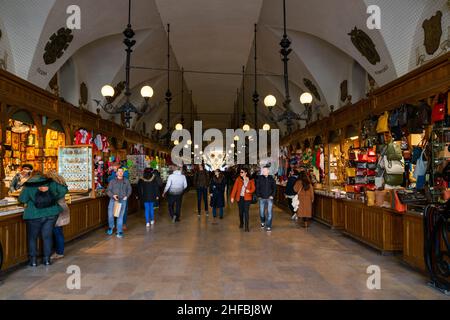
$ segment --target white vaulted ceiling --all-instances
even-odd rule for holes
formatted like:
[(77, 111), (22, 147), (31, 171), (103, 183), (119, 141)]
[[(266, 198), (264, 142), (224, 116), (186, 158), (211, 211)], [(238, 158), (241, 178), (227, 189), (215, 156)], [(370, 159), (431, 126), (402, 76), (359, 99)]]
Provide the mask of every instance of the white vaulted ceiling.
[[(289, 77), (293, 111), (300, 113), (304, 110), (297, 97), (306, 90), (304, 79), (309, 79), (317, 88), (322, 100), (316, 102), (322, 116), (328, 115), (330, 105), (339, 107), (341, 81), (348, 80), (348, 88), (354, 102), (365, 95), (365, 73), (369, 74), (382, 86), (417, 67), (417, 55), (424, 52), (422, 23), (438, 11), (442, 12), (443, 41), (450, 37), (450, 9), (446, 0), (372, 0), (286, 0), (288, 36), (293, 41), (289, 64)], [(148, 84), (154, 88), (153, 108), (140, 120), (138, 128), (147, 121), (147, 128), (152, 128), (155, 122), (162, 119), (165, 126), (166, 110), (163, 97), (167, 88), (167, 72), (159, 70), (167, 66), (167, 23), (171, 24), (171, 68), (211, 72), (239, 73), (244, 65), (248, 74), (253, 73), (253, 27), (257, 22), (258, 64), (258, 91), (261, 99), (258, 108), (259, 126), (265, 121), (285, 132), (284, 124), (272, 122), (262, 101), (267, 94), (275, 95), (280, 105), (284, 99), (283, 66), (279, 55), (282, 24), (282, 0), (132, 0), (132, 25), (136, 32), (136, 43), (131, 65), (153, 68), (146, 70), (132, 69), (133, 102), (140, 103), (139, 94), (141, 85)], [(63, 75), (70, 74), (64, 90), (74, 90), (66, 96), (74, 104), (78, 103), (80, 82), (85, 82), (89, 91), (89, 108), (95, 112), (96, 106), (92, 99), (101, 99), (100, 88), (107, 83), (114, 85), (123, 80), (125, 56), (122, 32), (126, 26), (128, 0), (0, 0), (0, 25), (3, 35), (0, 41), (0, 60), (8, 54), (7, 65), (9, 71), (43, 88), (47, 88), (49, 81), (58, 71)], [(188, 91), (193, 90), (193, 102), (206, 127), (226, 128), (235, 125), (231, 122), (236, 100), (242, 111), (242, 76), (201, 74), (187, 72), (185, 76), (185, 119), (189, 121), (190, 102)], [(82, 29), (74, 31), (74, 39), (61, 58), (51, 65), (45, 65), (43, 58), (44, 49), (51, 35), (66, 24), (68, 5), (80, 5)], [(348, 34), (354, 27), (364, 30), (372, 38), (382, 62), (373, 65), (354, 47)], [(172, 126), (181, 118), (181, 76), (179, 72), (171, 72), (170, 84), (173, 95)], [(245, 79), (245, 109), (249, 124), (254, 122), (252, 97), (255, 79), (248, 75)], [(367, 5), (378, 5), (381, 10), (381, 30), (367, 30)], [(442, 53), (440, 49), (432, 56), (425, 55), (426, 61)], [(284, 110), (277, 105), (273, 112), (279, 114)], [(77, 84), (71, 89), (72, 80)]]

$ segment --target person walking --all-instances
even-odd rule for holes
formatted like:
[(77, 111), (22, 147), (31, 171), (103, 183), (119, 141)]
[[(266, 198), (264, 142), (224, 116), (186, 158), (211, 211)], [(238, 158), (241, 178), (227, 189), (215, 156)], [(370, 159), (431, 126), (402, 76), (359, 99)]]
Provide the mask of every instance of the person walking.
[(51, 179), (45, 177), (37, 171), (28, 181), (24, 183), (24, 187), (18, 199), (22, 203), (26, 204), (23, 217), (27, 224), (28, 251), (29, 259), (29, 265), (35, 268), (38, 264), (37, 259), (38, 252), (37, 247), (37, 240), (40, 234), (42, 239), (43, 249), (43, 256), (42, 263), (47, 266), (51, 264), (51, 257), (53, 246), (53, 230), (59, 214), (63, 211), (62, 207), (58, 204), (58, 200), (63, 199), (68, 191), (68, 187), (57, 183)]
[[(69, 207), (66, 202), (64, 197), (57, 201), (58, 204), (63, 210), (59, 215), (53, 230), (53, 234), (55, 242), (55, 253), (51, 256), (52, 260), (60, 259), (64, 257), (65, 241), (63, 230), (63, 226), (69, 225), (70, 221), (70, 211)], [(45, 177), (51, 179), (60, 185), (67, 187), (67, 184), (65, 180), (62, 176), (58, 175), (56, 171), (52, 170), (45, 174)]]
[(243, 228), (245, 222), (245, 232), (249, 232), (249, 211), (251, 203), (253, 198), (253, 194), (256, 190), (254, 180), (249, 178), (249, 172), (248, 168), (243, 167), (240, 171), (240, 175), (236, 180), (233, 187), (230, 197), (231, 203), (234, 203), (235, 199), (238, 203), (240, 220), (240, 224), (239, 228)]
[[(157, 181), (159, 188), (159, 194), (161, 194), (163, 185), (163, 183), (162, 179), (158, 170), (154, 169), (153, 168), (152, 173)], [(159, 205), (160, 199), (158, 199), (154, 204), (154, 209), (159, 209)]]
[(139, 180), (138, 185), (138, 193), (140, 198), (144, 205), (145, 212), (146, 226), (149, 227), (155, 223), (154, 214), (154, 207), (159, 199), (160, 191), (160, 186), (156, 175), (153, 174), (151, 169), (147, 168), (144, 172), (143, 178)]
[(123, 219), (126, 207), (127, 200), (131, 196), (132, 192), (132, 188), (130, 183), (128, 179), (124, 177), (124, 168), (118, 168), (116, 174), (116, 178), (110, 181), (107, 190), (107, 194), (110, 198), (108, 209), (108, 216), (109, 228), (106, 233), (109, 235), (113, 235), (113, 230), (115, 226), (114, 215), (114, 208), (116, 203), (120, 204), (120, 210), (119, 215), (117, 218), (117, 231), (116, 236), (119, 238), (123, 238)]
[(209, 173), (205, 170), (203, 165), (201, 164), (199, 165), (198, 166), (198, 170), (195, 172), (193, 180), (194, 187), (196, 188), (197, 194), (197, 203), (198, 215), (200, 218), (201, 214), (201, 205), (202, 199), (203, 197), (205, 212), (207, 217), (209, 215), (208, 208), (208, 195), (209, 177)]
[(292, 215), (291, 220), (296, 220), (297, 219), (297, 215), (292, 204), (293, 197), (294, 198), (297, 193), (297, 192), (294, 191), (294, 186), (296, 182), (298, 179), (298, 172), (295, 168), (289, 172), (288, 182), (287, 180), (287, 182), (285, 192), (285, 196), (287, 200), (289, 209), (290, 209)]
[(216, 169), (213, 177), (211, 180), (209, 189), (211, 198), (210, 204), (211, 204), (214, 220), (216, 219), (217, 213), (217, 208), (220, 211), (219, 216), (220, 219), (223, 219), (224, 214), (225, 198), (224, 194), (226, 185), (226, 177), (222, 174), (220, 170)]
[[(269, 175), (270, 165), (266, 165), (262, 170), (262, 175), (258, 176), (256, 183), (256, 194), (259, 199), (261, 228), (264, 229), (265, 227), (267, 232), (271, 232), (272, 228), (273, 212), (273, 201), (275, 197), (276, 191), (276, 182), (273, 176)], [(265, 213), (267, 207), (267, 218)]]
[(312, 205), (314, 201), (314, 192), (313, 187), (309, 178), (305, 172), (300, 172), (299, 177), (297, 181), (294, 186), (294, 191), (298, 193), (299, 205), (297, 212), (297, 216), (303, 220), (303, 227), (308, 228), (309, 221), (312, 217)]
[(182, 200), (183, 194), (187, 186), (187, 182), (186, 178), (182, 173), (180, 167), (176, 167), (173, 173), (168, 177), (166, 185), (163, 194), (164, 198), (167, 192), (168, 196), (169, 213), (173, 223), (180, 221)]

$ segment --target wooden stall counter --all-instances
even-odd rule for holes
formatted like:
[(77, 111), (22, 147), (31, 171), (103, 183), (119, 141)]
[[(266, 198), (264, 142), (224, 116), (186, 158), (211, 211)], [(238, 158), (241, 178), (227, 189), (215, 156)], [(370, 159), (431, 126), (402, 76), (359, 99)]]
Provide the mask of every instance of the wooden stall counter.
[[(21, 264), (28, 260), (27, 247), (27, 243), (26, 224), (22, 217), (23, 213), (23, 209), (16, 208), (8, 212), (3, 212), (3, 215), (0, 215), (0, 243), (3, 253), (1, 271), (6, 270)], [(89, 198), (74, 199), (70, 205), (71, 219), (70, 224), (64, 227), (65, 242), (73, 240), (91, 231), (103, 226), (107, 223), (107, 210), (109, 197)]]
[(398, 213), (393, 210), (379, 207), (370, 207), (363, 203), (358, 201), (336, 198), (325, 195), (321, 192), (315, 192), (314, 214), (314, 218), (318, 221), (336, 229), (341, 229), (343, 233), (357, 240), (378, 250), (383, 254), (398, 252), (403, 251), (403, 215)]

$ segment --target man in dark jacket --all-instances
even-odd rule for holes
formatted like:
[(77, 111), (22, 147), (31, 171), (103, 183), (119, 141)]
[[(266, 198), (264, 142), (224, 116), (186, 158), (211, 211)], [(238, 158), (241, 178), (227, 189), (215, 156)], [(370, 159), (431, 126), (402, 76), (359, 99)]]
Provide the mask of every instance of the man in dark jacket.
[[(266, 228), (266, 232), (271, 232), (272, 227), (273, 209), (273, 200), (275, 196), (276, 190), (276, 182), (273, 176), (269, 175), (269, 171), (270, 165), (266, 165), (262, 170), (262, 174), (258, 177), (256, 185), (256, 194), (259, 199), (260, 209), (261, 228)], [(267, 218), (266, 220), (265, 209), (267, 205)]]
[(202, 197), (203, 197), (205, 208), (206, 216), (210, 215), (209, 214), (208, 209), (208, 191), (210, 179), (209, 174), (204, 168), (201, 164), (198, 167), (198, 171), (195, 173), (194, 178), (194, 187), (195, 187), (197, 191), (197, 195), (198, 215), (200, 218), (201, 214), (201, 207)]
[(128, 199), (131, 195), (132, 191), (132, 188), (129, 180), (124, 177), (124, 168), (119, 168), (116, 174), (116, 178), (110, 181), (107, 190), (107, 194), (110, 198), (110, 202), (108, 208), (108, 218), (109, 228), (106, 233), (112, 236), (114, 227), (114, 207), (117, 201), (121, 205), (120, 210), (119, 216), (117, 218), (117, 232), (116, 236), (119, 238), (123, 238), (123, 219)]

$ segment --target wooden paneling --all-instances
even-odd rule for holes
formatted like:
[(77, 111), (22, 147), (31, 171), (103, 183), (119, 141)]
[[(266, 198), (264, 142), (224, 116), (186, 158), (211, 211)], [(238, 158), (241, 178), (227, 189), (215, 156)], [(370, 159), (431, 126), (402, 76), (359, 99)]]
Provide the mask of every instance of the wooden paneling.
[(404, 244), (403, 249), (403, 260), (411, 266), (421, 271), (425, 271), (424, 252), (424, 242), (423, 217), (419, 215), (415, 214), (406, 213), (403, 220), (404, 231), (403, 240)]
[(344, 203), (335, 199), (334, 198), (332, 203), (333, 207), (333, 228), (338, 229), (343, 229), (345, 226), (345, 221), (346, 207)]
[[(64, 233), (66, 242), (75, 239), (88, 232), (98, 228), (106, 224), (107, 220), (107, 209), (109, 198), (103, 197), (95, 199), (89, 199), (74, 203), (69, 205), (71, 214), (71, 220), (70, 224), (64, 227)], [(22, 214), (17, 214), (13, 215), (0, 217), (0, 240), (4, 253), (2, 270), (8, 269), (21, 263), (26, 262), (28, 258), (27, 249), (27, 244), (26, 223), (22, 218)], [(133, 212), (130, 208), (130, 213)]]
[(363, 215), (362, 214), (362, 208), (359, 206), (352, 205), (352, 204), (348, 202), (344, 202), (345, 210), (345, 230), (346, 232), (359, 238), (361, 238), (363, 233), (362, 228)]
[(333, 225), (333, 212), (332, 205), (333, 199), (327, 197), (323, 197), (322, 200), (322, 210), (323, 214), (322, 215), (322, 219), (327, 223), (331, 225)]

